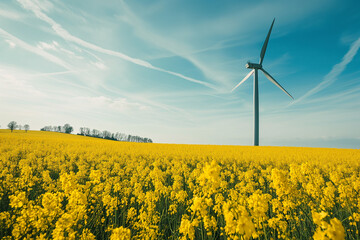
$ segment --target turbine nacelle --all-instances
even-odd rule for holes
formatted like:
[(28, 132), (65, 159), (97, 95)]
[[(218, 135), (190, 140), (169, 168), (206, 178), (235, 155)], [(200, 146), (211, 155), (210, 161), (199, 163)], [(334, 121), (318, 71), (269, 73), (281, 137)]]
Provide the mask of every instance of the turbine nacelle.
[(262, 65), (260, 64), (248, 62), (245, 66), (247, 67), (245, 68), (254, 69), (262, 69)]

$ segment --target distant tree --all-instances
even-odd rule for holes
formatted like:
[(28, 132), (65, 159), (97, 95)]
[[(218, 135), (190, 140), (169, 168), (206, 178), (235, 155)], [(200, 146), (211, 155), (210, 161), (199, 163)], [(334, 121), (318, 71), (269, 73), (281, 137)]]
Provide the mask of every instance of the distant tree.
[(114, 134), (114, 136), (115, 140), (120, 141), (121, 137), (121, 133), (117, 132)]
[(117, 133), (117, 140), (120, 141), (126, 141), (127, 139), (127, 135), (123, 133)]
[(50, 126), (46, 126), (42, 128), (41, 127), (40, 131), (51, 131), (52, 127)]
[(73, 132), (73, 127), (69, 124), (65, 124), (63, 127), (64, 132), (68, 134), (71, 134), (69, 133)]
[(13, 130), (17, 128), (18, 126), (16, 121), (12, 121), (8, 124), (8, 128), (12, 131), (11, 132), (13, 132)]
[(127, 134), (123, 134), (122, 137), (122, 141), (127, 141), (128, 137), (128, 135)]
[(27, 124), (24, 125), (25, 132), (27, 132), (30, 128), (31, 127)]
[(109, 131), (105, 130), (102, 132), (102, 137), (105, 139), (111, 139), (111, 133)]
[(84, 128), (84, 132), (85, 136), (90, 136), (90, 128)]
[(102, 134), (99, 130), (95, 129), (94, 128), (91, 132), (91, 136), (94, 137), (98, 138), (102, 138)]
[(19, 130), (22, 130), (23, 126), (19, 124), (18, 127)]

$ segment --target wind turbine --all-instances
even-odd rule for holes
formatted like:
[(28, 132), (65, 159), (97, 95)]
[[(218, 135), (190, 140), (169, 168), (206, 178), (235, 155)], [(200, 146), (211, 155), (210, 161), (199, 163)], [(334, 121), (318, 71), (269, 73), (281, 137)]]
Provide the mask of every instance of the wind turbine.
[(259, 144), (259, 108), (258, 87), (258, 70), (261, 70), (268, 79), (274, 84), (278, 87), (290, 97), (294, 99), (272, 76), (266, 71), (263, 69), (262, 64), (265, 54), (269, 39), (275, 20), (275, 18), (274, 18), (262, 48), (260, 54), (260, 60), (258, 64), (249, 62), (246, 64), (246, 68), (253, 69), (253, 70), (248, 73), (243, 80), (238, 83), (232, 90), (233, 91), (249, 78), (253, 73), (254, 75), (254, 129), (254, 146), (258, 146)]

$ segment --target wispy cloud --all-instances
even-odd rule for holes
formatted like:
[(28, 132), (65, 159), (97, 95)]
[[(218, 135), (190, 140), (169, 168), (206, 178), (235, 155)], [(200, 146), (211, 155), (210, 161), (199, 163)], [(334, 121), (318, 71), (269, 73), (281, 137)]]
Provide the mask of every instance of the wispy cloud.
[(0, 83), (2, 87), (2, 91), (0, 93), (0, 97), (15, 98), (19, 98), (24, 99), (24, 97), (31, 96), (31, 98), (45, 97), (45, 94), (37, 89), (26, 81), (27, 75), (17, 69), (14, 69), (8, 68), (4, 66), (0, 66)]
[(6, 10), (0, 9), (0, 16), (3, 17), (4, 17), (9, 19), (18, 20), (22, 18), (22, 15), (16, 12), (10, 10)]
[(102, 96), (98, 96), (96, 97), (79, 97), (75, 99), (79, 100), (79, 101), (94, 107), (101, 108), (107, 108), (113, 110), (122, 112), (126, 111), (141, 110), (149, 110), (150, 108), (149, 106), (135, 102), (131, 102), (126, 98), (117, 98), (113, 99), (108, 97)]
[(175, 116), (180, 116), (186, 119), (190, 119), (191, 117), (188, 112), (180, 108), (169, 105), (156, 101), (152, 100), (153, 96), (148, 96), (142, 93), (138, 94), (131, 93), (131, 94), (121, 90), (111, 87), (111, 88), (105, 85), (102, 85), (102, 88), (107, 91), (118, 96), (122, 96), (134, 102), (138, 102), (144, 105), (149, 106), (153, 108), (164, 110), (169, 113), (173, 113), (171, 114)]
[(61, 46), (57, 41), (53, 41), (49, 43), (44, 42), (40, 41), (37, 45), (37, 46), (39, 49), (48, 50), (52, 51), (57, 52), (65, 53), (68, 57), (72, 58), (83, 59), (83, 57), (82, 56), (78, 56), (75, 52), (69, 50)]
[[(170, 24), (166, 25), (166, 30), (158, 27), (159, 23), (152, 25), (151, 15), (145, 8), (131, 7), (131, 1), (120, 0), (122, 15), (118, 18), (127, 23), (134, 29), (136, 34), (143, 40), (155, 45), (170, 52), (174, 55), (187, 60), (191, 63), (208, 79), (216, 83), (218, 87), (218, 92), (224, 92), (232, 88), (235, 81), (240, 78), (238, 68), (231, 66), (221, 66), (221, 62), (225, 62), (229, 60), (220, 52), (214, 50), (246, 44), (250, 46), (258, 41), (262, 41), (267, 30), (268, 26), (265, 22), (269, 22), (274, 15), (287, 21), (282, 21), (282, 25), (305, 17), (324, 8), (323, 6), (324, 0), (315, 1), (310, 4), (299, 1), (295, 5), (293, 2), (285, 3), (283, 1), (261, 2), (245, 7), (241, 4), (234, 4), (229, 8), (219, 8), (211, 18), (199, 16), (194, 22), (191, 16), (178, 23), (175, 15)], [(249, 24), (248, 18), (254, 15), (260, 16), (257, 20), (253, 21)], [(255, 33), (266, 28), (259, 38)], [(239, 52), (239, 58), (244, 57), (244, 53)], [(185, 11), (180, 7), (179, 11)], [(285, 7), (288, 11), (282, 11)], [(165, 24), (160, 24), (161, 28)], [(169, 26), (175, 26), (170, 29)], [(154, 15), (155, 18), (159, 17)]]
[[(91, 112), (94, 107), (99, 113), (103, 110), (115, 111), (120, 113), (145, 111), (153, 108), (147, 104), (144, 104), (138, 101), (130, 99), (126, 97), (118, 97), (114, 98), (105, 96), (98, 92), (92, 92), (87, 89), (82, 89), (81, 86), (73, 84), (69, 87), (62, 84), (53, 85), (43, 84), (42, 79), (45, 81), (51, 79), (52, 83), (61, 79), (56, 79), (56, 77), (67, 74), (72, 74), (72, 71), (40, 73), (36, 73), (21, 69), (0, 65), (0, 83), (3, 87), (3, 91), (0, 92), (0, 98), (5, 98), (10, 101), (13, 99), (21, 99), (29, 103), (33, 103), (34, 105), (51, 107), (51, 105), (43, 104), (43, 102), (55, 104), (61, 104), (65, 105), (70, 104), (75, 108), (77, 107), (82, 109), (86, 108)], [(3, 100), (0, 104), (1, 107), (4, 103)], [(88, 96), (89, 94), (94, 96)]]
[[(359, 99), (360, 101), (360, 86), (355, 86), (348, 89), (334, 93), (334, 94), (327, 95), (320, 97), (312, 99), (308, 99), (307, 102), (312, 104), (317, 103), (324, 103), (331, 104), (332, 108), (346, 108), (344, 107), (353, 108), (357, 108), (360, 104)], [(322, 106), (318, 104), (317, 104), (313, 106), (317, 109), (318, 109)], [(310, 110), (309, 108), (306, 109)]]
[[(19, 84), (16, 82), (20, 82), (22, 84), (26, 84), (30, 88), (35, 88), (39, 91), (42, 91), (42, 95), (47, 95), (51, 91), (59, 92), (59, 88), (67, 88), (67, 92), (61, 92), (65, 94), (69, 92), (73, 89), (78, 92), (83, 90), (89, 93), (100, 94), (100, 93), (95, 91), (83, 84), (78, 84), (73, 81), (67, 81), (68, 77), (62, 78), (63, 75), (71, 75), (79, 73), (88, 72), (88, 70), (74, 70), (55, 72), (40, 72), (23, 69), (22, 67), (17, 67), (6, 65), (0, 64), (0, 80), (12, 81), (15, 84)], [(13, 94), (17, 91), (11, 91), (10, 94)], [(42, 84), (35, 84), (40, 82)], [(50, 82), (52, 84), (45, 84)], [(4, 90), (3, 92), (9, 92)], [(57, 96), (53, 96), (54, 98)], [(3, 85), (6, 86), (6, 84)]]
[(4, 38), (5, 40), (9, 41), (26, 50), (33, 53), (38, 55), (58, 65), (63, 67), (68, 70), (73, 70), (73, 68), (68, 64), (61, 59), (37, 47), (35, 47), (27, 43), (16, 37), (4, 30), (5, 29), (0, 28), (0, 36)]
[[(28, 43), (18, 38), (1, 28), (0, 29), (0, 37), (3, 37), (9, 46), (13, 48), (17, 46), (25, 50), (40, 56), (49, 61), (66, 69), (67, 71), (58, 72), (52, 73), (42, 73), (38, 76), (50, 76), (68, 74), (74, 74), (79, 78), (77, 79), (81, 81), (85, 84), (93, 87), (97, 85), (102, 81), (101, 77), (95, 77), (94, 70), (105, 70), (108, 68), (105, 64), (101, 59), (96, 57), (94, 61), (88, 60), (61, 46), (58, 42), (54, 41), (48, 43), (40, 41), (36, 46), (31, 45)], [(54, 56), (54, 54), (56, 54), (63, 57)], [(88, 73), (92, 71), (92, 74)]]
[(83, 40), (71, 34), (60, 25), (42, 11), (42, 8), (38, 1), (22, 0), (17, 0), (24, 8), (33, 12), (35, 16), (49, 24), (52, 28), (59, 36), (68, 41), (73, 42), (86, 48), (109, 55), (118, 57), (124, 60), (143, 67), (155, 70), (176, 76), (181, 78), (210, 88), (214, 88), (215, 87), (206, 82), (195, 79), (176, 72), (170, 71), (154, 66), (150, 63), (141, 59), (133, 58), (123, 53), (107, 49), (101, 47)]
[(92, 62), (92, 64), (96, 67), (101, 70), (106, 70), (107, 68), (107, 66), (102, 62)]
[(194, 53), (198, 53), (200, 50), (195, 50), (191, 47), (187, 45), (183, 42), (176, 39), (167, 37), (163, 35), (158, 34), (130, 9), (130, 8), (124, 1), (120, 1), (123, 10), (125, 15), (120, 17), (120, 19), (132, 26), (139, 37), (146, 41), (150, 42), (170, 52), (175, 55), (185, 59), (192, 63), (196, 68), (202, 72), (205, 77), (215, 82), (219, 86), (215, 89), (218, 90), (228, 80), (225, 76), (230, 74), (228, 72), (220, 71), (212, 66), (208, 65), (202, 61), (198, 60), (194, 55)]
[(63, 75), (76, 73), (88, 71), (86, 70), (75, 70), (71, 71), (64, 71), (58, 72), (42, 73), (32, 74), (29, 76), (37, 77), (50, 76), (54, 76)]
[(53, 43), (38, 42), (40, 43), (37, 46), (38, 48), (48, 50), (55, 50), (56, 52), (58, 45), (59, 44), (55, 41), (51, 42)]
[(107, 70), (108, 68), (105, 63), (101, 58), (94, 54), (89, 51), (85, 50), (81, 50), (84, 52), (88, 54), (95, 59), (95, 61), (91, 61), (91, 64), (98, 68), (98, 69), (103, 70)]
[(4, 40), (7, 42), (11, 48), (15, 48), (16, 46), (16, 45), (13, 41), (6, 39), (8, 40)]
[(348, 64), (352, 61), (354, 57), (357, 53), (360, 47), (360, 38), (357, 39), (357, 40), (353, 42), (349, 50), (344, 56), (341, 62), (333, 66), (332, 70), (324, 77), (321, 83), (320, 83), (312, 89), (310, 90), (301, 97), (290, 104), (291, 105), (295, 104), (302, 101), (307, 98), (315, 94), (328, 87), (336, 81), (338, 76), (343, 72)]

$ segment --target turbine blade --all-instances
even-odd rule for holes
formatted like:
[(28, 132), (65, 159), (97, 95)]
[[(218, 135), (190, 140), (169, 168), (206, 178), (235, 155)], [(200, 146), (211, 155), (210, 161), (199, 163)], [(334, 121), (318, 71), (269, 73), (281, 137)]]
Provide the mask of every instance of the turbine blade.
[(275, 18), (274, 19), (272, 23), (269, 31), (266, 38), (261, 51), (260, 56), (260, 60), (259, 64), (262, 64), (264, 58), (268, 43), (271, 32), (274, 24)]
[(246, 76), (245, 76), (243, 80), (236, 85), (231, 91), (232, 92), (244, 82), (253, 74), (255, 70), (250, 71)]
[(268, 79), (278, 87), (290, 97), (293, 99), (294, 99), (279, 83), (267, 72), (263, 69), (262, 68), (259, 70), (263, 71), (263, 72)]

